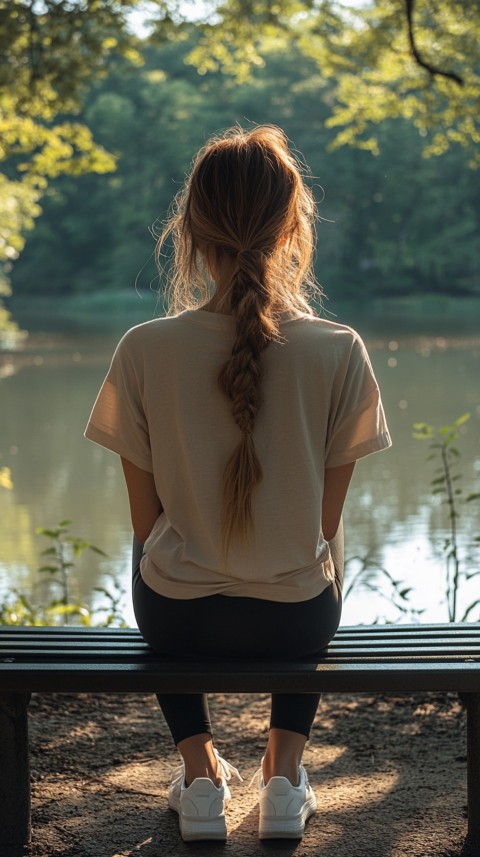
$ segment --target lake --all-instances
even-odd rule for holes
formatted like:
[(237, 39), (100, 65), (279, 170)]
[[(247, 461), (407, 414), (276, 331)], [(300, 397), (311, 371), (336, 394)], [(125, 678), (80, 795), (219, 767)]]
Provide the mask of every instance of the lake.
[[(468, 411), (472, 416), (461, 430), (458, 486), (465, 496), (480, 489), (480, 364), (479, 303), (462, 313), (456, 303), (454, 312), (444, 311), (435, 320), (418, 306), (414, 313), (381, 305), (369, 313), (353, 308), (337, 309), (338, 320), (355, 326), (364, 336), (380, 386), (394, 445), (392, 450), (359, 461), (345, 508), (347, 586), (361, 568), (365, 568), (345, 602), (342, 624), (381, 621), (413, 621), (410, 613), (401, 614), (390, 602), (391, 589), (384, 570), (410, 590), (409, 604), (424, 611), (422, 621), (447, 621), (444, 593), (445, 559), (441, 549), (447, 534), (448, 518), (440, 496), (432, 496), (435, 462), (427, 462), (428, 442), (412, 439), (412, 423), (422, 420), (440, 427)], [(34, 533), (38, 526), (52, 526), (64, 518), (72, 520), (71, 532), (92, 542), (108, 554), (107, 559), (84, 553), (75, 570), (80, 595), (88, 601), (98, 599), (93, 587), (110, 583), (113, 574), (125, 587), (124, 612), (129, 623), (134, 622), (129, 599), (131, 528), (121, 468), (116, 456), (83, 439), (85, 423), (119, 337), (129, 325), (140, 320), (138, 313), (126, 321), (106, 319), (103, 327), (97, 316), (94, 330), (82, 316), (71, 322), (30, 321), (31, 334), (20, 352), (0, 353), (0, 389), (1, 405), (0, 464), (11, 467), (14, 489), (0, 489), (0, 592), (4, 594), (14, 587), (27, 592), (39, 581), (40, 550), (48, 545), (45, 538)], [(478, 568), (479, 549), (472, 541), (480, 532), (480, 500), (462, 507), (458, 523), (463, 568)], [(473, 578), (462, 586), (459, 615), (480, 593), (478, 578)], [(469, 619), (477, 619), (478, 609)]]

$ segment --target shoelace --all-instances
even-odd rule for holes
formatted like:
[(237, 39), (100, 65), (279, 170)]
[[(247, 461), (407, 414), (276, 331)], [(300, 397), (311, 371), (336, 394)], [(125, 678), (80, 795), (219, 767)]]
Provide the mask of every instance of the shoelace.
[(239, 781), (243, 781), (243, 779), (239, 772), (237, 768), (232, 765), (226, 760), (221, 757), (215, 749), (215, 754), (219, 763), (220, 768), (224, 777), (227, 781), (231, 779), (233, 774)]
[(263, 771), (261, 766), (253, 775), (249, 783), (249, 788), (251, 788), (254, 784), (255, 783), (259, 785), (260, 782), (263, 777)]
[[(221, 775), (227, 782), (231, 779), (233, 775), (240, 781), (244, 781), (237, 768), (232, 765), (220, 756), (217, 750), (214, 751), (220, 768)], [(172, 786), (178, 784), (179, 781), (183, 782), (185, 775), (185, 769), (184, 762), (172, 771), (171, 784)]]

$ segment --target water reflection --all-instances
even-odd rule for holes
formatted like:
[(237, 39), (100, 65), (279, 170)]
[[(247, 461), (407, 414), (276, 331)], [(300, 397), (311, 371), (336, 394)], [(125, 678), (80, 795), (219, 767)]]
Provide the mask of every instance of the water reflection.
[[(86, 553), (79, 563), (77, 575), (81, 593), (88, 601), (94, 587), (114, 573), (121, 577), (128, 590), (131, 534), (127, 501), (117, 457), (83, 439), (83, 430), (98, 387), (103, 378), (118, 335), (32, 337), (19, 355), (4, 356), (0, 361), (1, 428), (0, 465), (11, 467), (15, 489), (0, 491), (0, 588), (32, 586), (44, 541), (33, 533), (37, 526), (50, 526), (65, 518), (73, 520), (72, 531), (102, 548), (109, 556), (104, 561)], [(480, 451), (478, 426), (480, 419), (479, 389), (480, 339), (470, 336), (369, 335), (363, 331), (382, 391), (394, 443), (392, 451), (359, 462), (345, 511), (348, 557), (370, 558), (371, 569), (365, 581), (376, 588), (384, 583), (380, 567), (413, 589), (410, 600), (415, 607), (426, 607), (425, 620), (446, 620), (446, 609), (440, 603), (444, 585), (444, 559), (440, 551), (447, 523), (444, 509), (430, 493), (433, 464), (426, 463), (427, 443), (412, 440), (412, 422), (424, 421), (437, 425), (449, 423), (468, 409), (473, 417), (462, 430), (461, 449), (464, 494), (478, 490)], [(370, 622), (377, 617), (397, 621), (398, 613), (368, 588), (357, 585), (345, 605), (343, 623)], [(473, 534), (480, 534), (480, 503), (470, 504), (459, 520), (463, 556), (469, 554)], [(475, 578), (466, 586), (462, 600), (463, 607), (475, 597)], [(353, 560), (349, 564), (350, 576), (359, 568)]]

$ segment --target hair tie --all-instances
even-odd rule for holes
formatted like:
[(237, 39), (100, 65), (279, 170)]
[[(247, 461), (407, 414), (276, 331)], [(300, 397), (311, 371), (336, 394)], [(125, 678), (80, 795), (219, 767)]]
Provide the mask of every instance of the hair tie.
[(264, 264), (266, 257), (265, 253), (263, 251), (254, 249), (243, 248), (237, 252), (237, 262), (241, 267), (246, 264)]

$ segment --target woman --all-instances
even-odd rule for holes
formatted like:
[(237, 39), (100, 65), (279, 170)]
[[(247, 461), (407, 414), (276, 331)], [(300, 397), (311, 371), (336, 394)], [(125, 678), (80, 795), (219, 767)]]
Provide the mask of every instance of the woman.
[[(315, 205), (282, 130), (264, 125), (247, 132), (236, 128), (209, 142), (199, 153), (157, 247), (159, 260), (166, 237), (173, 236), (172, 315), (133, 328), (121, 340), (87, 426), (86, 436), (121, 455), (134, 531), (140, 550), (133, 577), (134, 610), (142, 636), (161, 654), (187, 657), (299, 658), (319, 651), (329, 643), (340, 622), (343, 575), (342, 509), (356, 460), (390, 445), (378, 388), (362, 341), (352, 329), (316, 317), (307, 302), (307, 289), (312, 287)], [(170, 785), (169, 804), (177, 813), (184, 840), (226, 838), (225, 803), (230, 797), (227, 781), (235, 770), (214, 749), (206, 695), (158, 694), (158, 700), (184, 762)], [(270, 729), (259, 782), (260, 838), (299, 838), (317, 803), (300, 760), (320, 701), (314, 694), (273, 694)]]

